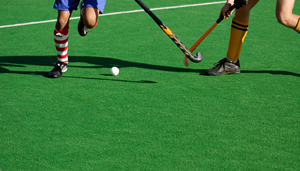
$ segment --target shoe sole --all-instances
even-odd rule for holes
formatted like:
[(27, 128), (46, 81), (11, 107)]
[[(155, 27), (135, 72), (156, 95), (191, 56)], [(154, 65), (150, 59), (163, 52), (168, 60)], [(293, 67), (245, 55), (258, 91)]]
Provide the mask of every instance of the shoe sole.
[(228, 75), (236, 74), (240, 74), (242, 72), (234, 72), (236, 73), (224, 74), (219, 74), (215, 75), (207, 74), (205, 75), (211, 76), (215, 76)]
[(62, 69), (62, 73), (66, 72), (68, 70), (66, 66), (65, 68)]

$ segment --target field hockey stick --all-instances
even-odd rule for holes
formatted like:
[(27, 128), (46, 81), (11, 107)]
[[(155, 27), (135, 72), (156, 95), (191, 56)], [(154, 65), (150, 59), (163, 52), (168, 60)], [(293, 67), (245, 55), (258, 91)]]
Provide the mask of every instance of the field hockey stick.
[[(204, 32), (201, 36), (192, 46), (192, 47), (188, 50), (192, 53), (200, 44), (212, 31), (222, 20), (223, 22), (224, 16), (221, 14), (217, 20), (209, 29)], [(185, 56), (183, 61), (184, 63), (184, 65), (188, 66), (189, 64), (189, 62), (187, 56)], [(227, 11), (232, 11), (235, 7), (235, 5), (234, 5)]]
[[(192, 47), (188, 50), (192, 53), (200, 44), (211, 32), (222, 20), (223, 22), (224, 17), (221, 13), (219, 17), (217, 20), (208, 30), (204, 32), (201, 36), (192, 46)], [(239, 9), (240, 8), (248, 4), (248, 0), (235, 0), (234, 3), (234, 5), (230, 7), (228, 11), (226, 12), (229, 12), (233, 10), (235, 8)], [(187, 56), (185, 56), (183, 61), (184, 63), (184, 65), (188, 66), (189, 64), (189, 62)]]
[(182, 51), (187, 57), (188, 58), (193, 62), (197, 63), (202, 61), (203, 57), (202, 53), (201, 52), (197, 52), (197, 54), (195, 57), (187, 48), (175, 35), (158, 17), (152, 13), (152, 11), (140, 0), (135, 0), (144, 10), (147, 14), (148, 13), (151, 17), (159, 26), (169, 37)]

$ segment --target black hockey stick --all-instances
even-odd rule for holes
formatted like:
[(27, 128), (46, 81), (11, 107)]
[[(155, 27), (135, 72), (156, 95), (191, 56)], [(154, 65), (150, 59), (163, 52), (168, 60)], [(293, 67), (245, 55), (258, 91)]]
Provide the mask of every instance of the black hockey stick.
[(151, 17), (159, 26), (171, 39), (182, 51), (191, 61), (197, 63), (202, 61), (203, 57), (202, 53), (201, 52), (197, 52), (197, 56), (194, 56), (187, 48), (175, 35), (158, 17), (152, 13), (152, 11), (140, 0), (135, 0)]

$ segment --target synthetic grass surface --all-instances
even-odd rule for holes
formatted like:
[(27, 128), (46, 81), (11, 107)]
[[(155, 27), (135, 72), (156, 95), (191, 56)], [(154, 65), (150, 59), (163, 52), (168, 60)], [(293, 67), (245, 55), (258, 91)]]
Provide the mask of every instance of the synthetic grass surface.
[[(56, 53), (53, 41), (54, 22), (16, 27), (0, 28), (0, 124), (0, 170), (186, 170), (296, 170), (300, 169), (299, 154), (299, 101), (299, 47), (298, 34), (293, 31), (278, 24), (275, 18), (275, 2), (260, 1), (252, 11), (249, 30), (241, 55), (241, 74), (213, 77), (203, 76), (204, 71), (226, 55), (229, 38), (231, 20), (224, 20), (201, 44), (196, 50), (204, 52), (204, 60), (198, 64), (191, 63), (189, 67), (184, 66), (182, 60), (184, 55), (145, 12), (132, 13), (99, 17), (99, 24), (85, 37), (80, 37), (77, 32), (77, 19), (71, 20), (70, 25), (69, 52), (69, 69), (60, 79), (51, 79), (47, 77), (56, 60)], [(154, 11), (157, 16), (167, 25), (186, 46), (190, 46), (217, 20), (222, 4)], [(3, 2), (0, 2), (1, 15), (0, 25), (4, 25), (56, 19), (56, 12), (52, 7), (54, 2), (31, 1), (26, 2), (17, 0), (5, 4), (9, 6), (17, 6), (12, 11), (5, 8)], [(105, 13), (134, 10), (141, 8), (133, 1), (125, 0), (107, 1)], [(151, 8), (201, 3), (210, 1), (183, 0), (153, 1), (143, 1)], [(112, 66), (119, 66), (120, 74), (115, 77), (109, 75), (109, 71)], [(300, 4), (296, 1), (294, 13), (300, 14)], [(74, 11), (72, 17), (78, 16), (78, 11)], [(16, 5), (23, 2), (22, 8)], [(39, 15), (34, 14), (37, 8)]]

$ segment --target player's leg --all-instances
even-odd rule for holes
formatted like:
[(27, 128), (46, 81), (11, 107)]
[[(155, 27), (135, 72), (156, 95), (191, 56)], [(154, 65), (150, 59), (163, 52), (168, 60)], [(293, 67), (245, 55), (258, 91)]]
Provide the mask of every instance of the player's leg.
[(90, 28), (91, 29), (95, 27), (98, 23), (98, 17), (101, 12), (102, 14), (105, 6), (106, 0), (96, 0), (98, 1), (92, 0), (83, 0), (80, 5), (81, 10), (80, 14), (81, 14), (80, 20), (78, 24), (78, 31), (81, 36), (85, 36), (88, 32)]
[(234, 18), (232, 20), (230, 39), (227, 54), (227, 58), (225, 58), (219, 61), (216, 66), (206, 71), (207, 76), (208, 75), (216, 75), (229, 74), (240, 73), (240, 69), (239, 58), (244, 39), (247, 34), (249, 22), (250, 12), (253, 7), (257, 4), (259, 0), (249, 0), (247, 5), (239, 9), (236, 9)]
[(258, 0), (249, 0), (247, 5), (239, 9), (236, 9), (235, 16), (232, 20), (231, 31), (229, 45), (227, 53), (227, 57), (230, 61), (234, 63), (238, 61), (239, 59), (241, 50), (243, 43), (248, 31), (249, 22), (250, 14), (251, 9), (257, 4)]
[(69, 24), (69, 19), (73, 10), (77, 10), (77, 7), (79, 3), (79, 0), (55, 0), (54, 7), (52, 7), (58, 10), (58, 15), (57, 20), (53, 34), (54, 34), (55, 48), (56, 46), (57, 56), (57, 62), (54, 68), (50, 71), (49, 76), (53, 78), (57, 78), (62, 76), (62, 72), (66, 72), (67, 71), (68, 59), (68, 52)]
[(83, 36), (87, 35), (88, 31), (93, 28), (97, 25), (98, 21), (99, 10), (91, 7), (82, 7), (80, 20), (78, 24), (78, 31), (81, 36)]
[(95, 27), (98, 21), (98, 16), (100, 12), (99, 10), (91, 7), (85, 7), (82, 11), (83, 21), (85, 26), (90, 29)]
[(49, 76), (53, 78), (56, 78), (61, 77), (62, 73), (67, 71), (68, 57), (68, 44), (69, 32), (68, 34), (69, 26), (69, 19), (71, 15), (71, 11), (62, 11), (58, 10), (58, 16), (57, 20), (53, 34), (54, 34), (54, 40), (57, 53), (57, 62), (54, 68), (50, 71)]
[(293, 14), (293, 11), (295, 0), (277, 0), (276, 11), (276, 16), (279, 23), (285, 26), (293, 29), (299, 33), (300, 33), (300, 16)]
[(69, 27), (69, 19), (71, 15), (72, 12), (70, 11), (58, 11), (58, 17), (54, 32), (54, 39), (57, 52), (57, 60), (60, 62), (64, 63), (68, 63), (68, 56), (67, 52), (68, 48), (68, 44), (69, 32), (68, 33)]

